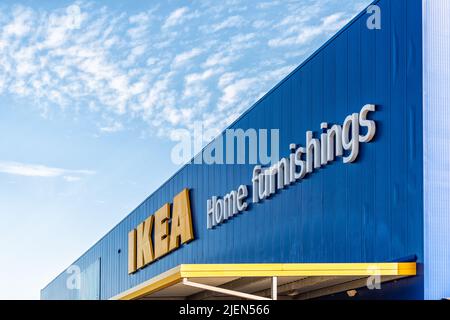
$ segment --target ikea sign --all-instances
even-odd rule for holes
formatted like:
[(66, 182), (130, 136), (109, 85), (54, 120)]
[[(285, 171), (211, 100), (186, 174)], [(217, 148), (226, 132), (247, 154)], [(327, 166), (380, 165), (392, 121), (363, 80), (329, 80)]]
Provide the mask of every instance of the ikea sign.
[[(299, 182), (314, 171), (334, 161), (338, 157), (342, 157), (343, 163), (352, 163), (357, 159), (361, 143), (367, 143), (373, 140), (376, 132), (376, 122), (368, 119), (369, 113), (375, 112), (376, 108), (374, 104), (366, 104), (359, 112), (347, 116), (342, 125), (335, 124), (330, 127), (328, 123), (324, 122), (320, 125), (321, 132), (319, 137), (314, 137), (313, 131), (307, 131), (305, 147), (291, 143), (289, 156), (281, 159), (272, 166), (263, 168), (259, 165), (254, 166), (252, 181), (252, 202), (257, 203), (274, 195), (278, 191), (292, 184)], [(216, 196), (207, 200), (207, 228), (211, 229), (231, 218), (235, 215), (246, 210), (248, 206), (247, 199), (249, 192), (247, 185), (241, 185), (238, 189), (230, 192), (221, 198)]]
[(153, 214), (128, 233), (128, 273), (131, 274), (173, 251), (179, 248), (181, 244), (186, 243), (194, 239), (189, 194), (189, 189), (184, 189), (173, 198), (173, 205), (166, 203)]

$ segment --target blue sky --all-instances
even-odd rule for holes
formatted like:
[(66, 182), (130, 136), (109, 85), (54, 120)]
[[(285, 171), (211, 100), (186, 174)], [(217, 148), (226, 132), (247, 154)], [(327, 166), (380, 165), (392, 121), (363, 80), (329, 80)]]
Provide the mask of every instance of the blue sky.
[(201, 121), (205, 127), (222, 129), (291, 71), (371, 1), (365, 0), (340, 1), (336, 0), (230, 1), (4, 1), (0, 4), (0, 217), (0, 298), (39, 298), (39, 290), (100, 238), (178, 169), (170, 160), (174, 129), (192, 129), (194, 122)]

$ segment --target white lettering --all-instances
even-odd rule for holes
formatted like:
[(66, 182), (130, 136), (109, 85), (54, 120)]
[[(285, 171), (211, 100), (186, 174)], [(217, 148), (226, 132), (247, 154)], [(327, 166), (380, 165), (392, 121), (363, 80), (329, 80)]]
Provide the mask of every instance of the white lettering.
[[(297, 146), (293, 143), (289, 145), (290, 152), (289, 157), (282, 158), (276, 163), (268, 167), (262, 168), (259, 164), (253, 168), (252, 179), (252, 202), (256, 204), (274, 194), (279, 190), (302, 179), (308, 174), (334, 161), (336, 157), (342, 157), (344, 163), (351, 163), (357, 160), (360, 144), (372, 141), (376, 132), (376, 122), (368, 119), (368, 114), (377, 110), (374, 104), (366, 104), (359, 113), (354, 113), (346, 117), (342, 126), (335, 124), (328, 128), (328, 123), (324, 122), (320, 124), (321, 132), (320, 139), (315, 139), (313, 131), (306, 131), (306, 147)], [(215, 196), (207, 201), (207, 227), (210, 229), (237, 214), (247, 209), (248, 205), (246, 201), (248, 194), (247, 185), (240, 185), (237, 191), (231, 191), (221, 199)], [(365, 134), (360, 135), (361, 128), (367, 128)]]

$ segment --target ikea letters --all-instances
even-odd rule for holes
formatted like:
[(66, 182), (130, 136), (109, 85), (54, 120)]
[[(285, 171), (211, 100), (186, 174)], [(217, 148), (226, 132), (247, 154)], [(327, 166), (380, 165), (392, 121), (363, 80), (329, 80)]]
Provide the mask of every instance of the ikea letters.
[(182, 244), (190, 241), (194, 239), (191, 214), (191, 209), (189, 197), (189, 189), (185, 189), (174, 197), (173, 201), (172, 210), (169, 203), (165, 204), (134, 229), (129, 232), (128, 237), (128, 273), (131, 274), (176, 249)]

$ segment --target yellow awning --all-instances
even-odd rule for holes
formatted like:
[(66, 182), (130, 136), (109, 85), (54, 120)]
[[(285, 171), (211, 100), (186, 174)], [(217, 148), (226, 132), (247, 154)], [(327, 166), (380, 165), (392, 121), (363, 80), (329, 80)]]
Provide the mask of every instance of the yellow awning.
[[(365, 286), (369, 277), (374, 278), (375, 281), (385, 282), (416, 275), (416, 263), (412, 262), (390, 263), (297, 263), (275, 264), (182, 264), (148, 280), (112, 298), (121, 300), (140, 299), (213, 299), (218, 295), (224, 297), (228, 291), (233, 292), (238, 292), (245, 298), (252, 295), (263, 297), (270, 296), (271, 279), (277, 278), (277, 291), (280, 296), (303, 298), (311, 298), (357, 288)], [(218, 288), (216, 293), (211, 293), (214, 288)]]

